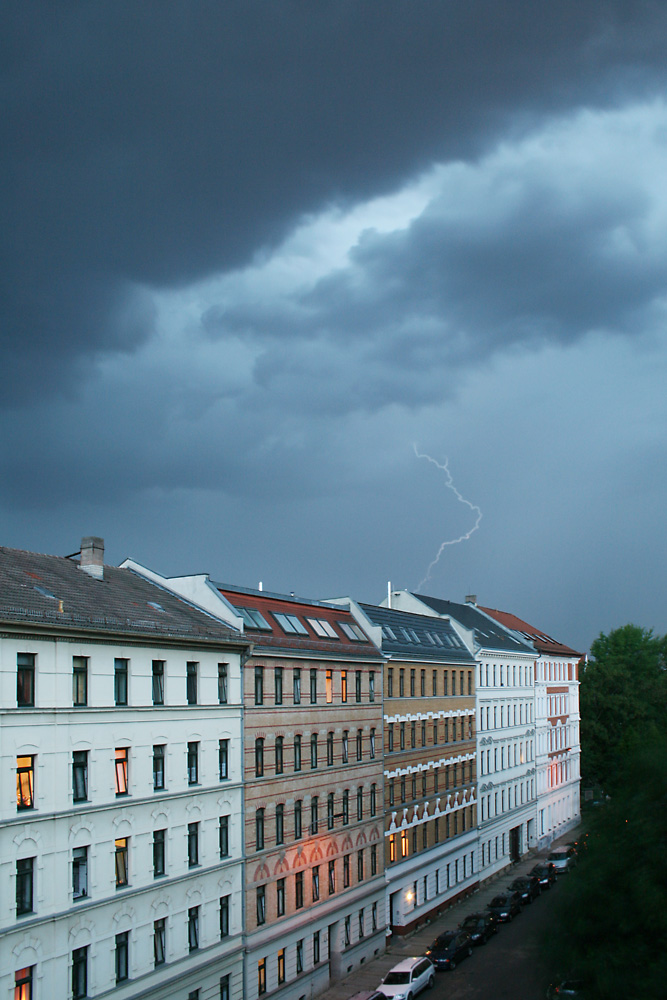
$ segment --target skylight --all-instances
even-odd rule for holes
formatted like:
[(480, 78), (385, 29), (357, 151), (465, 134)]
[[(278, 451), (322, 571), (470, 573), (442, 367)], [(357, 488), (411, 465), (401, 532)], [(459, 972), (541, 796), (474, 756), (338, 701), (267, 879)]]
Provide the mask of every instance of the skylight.
[(296, 615), (273, 612), (274, 617), (283, 630), (288, 634), (308, 635), (308, 630)]
[(45, 588), (39, 585), (34, 585), (34, 589), (47, 598), (55, 600), (55, 595)]
[(366, 636), (359, 626), (353, 623), (343, 622), (338, 621), (338, 624), (342, 629), (348, 638), (354, 641), (367, 642), (368, 640)]
[(246, 627), (253, 629), (271, 631), (271, 626), (264, 617), (259, 610), (253, 608), (243, 607), (235, 607), (235, 611), (241, 616)]
[(387, 625), (383, 625), (381, 626), (384, 637), (389, 639), (397, 642), (397, 638), (391, 627)]
[(330, 622), (323, 619), (306, 618), (306, 620), (310, 625), (317, 635), (323, 638), (330, 638), (338, 640), (339, 638)]

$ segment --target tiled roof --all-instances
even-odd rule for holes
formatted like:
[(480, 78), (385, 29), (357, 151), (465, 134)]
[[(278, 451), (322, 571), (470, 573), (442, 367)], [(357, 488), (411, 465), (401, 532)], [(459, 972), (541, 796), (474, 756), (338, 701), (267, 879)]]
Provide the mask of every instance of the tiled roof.
[[(324, 654), (334, 659), (371, 659), (377, 661), (381, 658), (381, 652), (368, 635), (363, 631), (353, 639), (343, 626), (354, 631), (360, 628), (352, 614), (347, 610), (336, 605), (262, 591), (256, 591), (227, 584), (214, 584), (234, 608), (241, 611), (247, 610), (259, 612), (264, 624), (260, 627), (254, 626), (246, 620), (244, 626), (246, 638), (254, 643), (254, 647), (290, 655), (290, 651), (299, 656), (311, 654), (320, 657)], [(281, 622), (285, 622), (284, 616), (293, 616), (300, 624), (301, 632), (288, 632)], [(319, 634), (327, 631), (327, 625), (335, 636)], [(326, 625), (313, 626), (313, 622), (326, 622)]]
[(99, 580), (80, 569), (75, 559), (0, 547), (0, 622), (109, 633), (157, 636), (193, 640), (246, 642), (241, 633), (178, 597), (128, 570), (104, 565), (103, 579)]
[(364, 604), (359, 605), (372, 624), (382, 627), (383, 638), (382, 645), (383, 651), (389, 652), (408, 660), (466, 663), (474, 663), (474, 658), (460, 639), (451, 624), (445, 620), (384, 607)]
[(438, 613), (453, 618), (466, 628), (474, 631), (476, 641), (481, 648), (510, 652), (534, 654), (535, 650), (529, 640), (521, 639), (510, 634), (475, 605), (470, 603), (463, 604), (418, 594), (412, 595)]
[(495, 609), (481, 607), (483, 611), (509, 629), (519, 633), (533, 643), (539, 652), (557, 656), (576, 657), (581, 658), (582, 654), (559, 642), (548, 635), (512, 614)]

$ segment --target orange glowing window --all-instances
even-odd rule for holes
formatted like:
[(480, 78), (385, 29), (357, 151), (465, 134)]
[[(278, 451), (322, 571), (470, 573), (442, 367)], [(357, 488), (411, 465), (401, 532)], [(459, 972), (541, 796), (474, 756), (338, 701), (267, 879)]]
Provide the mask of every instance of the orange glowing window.
[(392, 834), (389, 839), (389, 857), (390, 863), (395, 862), (396, 858), (396, 837)]
[(128, 748), (116, 748), (115, 753), (115, 789), (116, 795), (128, 795)]
[(332, 669), (327, 669), (326, 674), (326, 703), (331, 704), (333, 699), (332, 682)]
[(341, 673), (341, 701), (345, 704), (347, 701), (348, 694), (347, 683), (347, 671), (344, 669)]
[(21, 810), (34, 808), (34, 756), (17, 756), (17, 809)]
[(406, 829), (401, 832), (401, 857), (408, 857), (408, 834)]

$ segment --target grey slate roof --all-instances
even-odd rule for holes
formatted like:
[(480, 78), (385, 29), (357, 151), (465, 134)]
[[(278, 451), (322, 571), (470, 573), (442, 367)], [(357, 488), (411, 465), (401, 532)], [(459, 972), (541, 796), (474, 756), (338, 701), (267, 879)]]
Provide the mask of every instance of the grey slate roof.
[(495, 621), (474, 605), (469, 603), (463, 604), (419, 594), (412, 595), (441, 615), (446, 615), (456, 620), (466, 628), (474, 631), (475, 640), (481, 648), (510, 652), (528, 654), (535, 654), (535, 649), (529, 642), (521, 640)]
[(360, 604), (361, 608), (371, 622), (382, 627), (383, 635), (382, 648), (384, 652), (388, 652), (407, 660), (411, 660), (464, 663), (474, 663), (474, 658), (460, 639), (450, 623), (441, 619), (374, 605)]
[(96, 579), (78, 567), (78, 560), (0, 547), (0, 622), (70, 630), (139, 635), (189, 640), (247, 643), (241, 633), (172, 593), (126, 569), (104, 566), (104, 579)]

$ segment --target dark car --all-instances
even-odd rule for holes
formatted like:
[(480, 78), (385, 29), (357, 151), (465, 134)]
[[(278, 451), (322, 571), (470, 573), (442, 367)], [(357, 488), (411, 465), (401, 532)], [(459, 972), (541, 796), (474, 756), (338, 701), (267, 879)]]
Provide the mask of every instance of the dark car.
[(477, 945), (485, 944), (493, 934), (497, 933), (498, 928), (496, 919), (494, 915), (488, 911), (470, 914), (461, 924), (459, 928), (460, 930), (469, 934), (471, 939), (472, 944)]
[(536, 876), (528, 875), (519, 877), (510, 884), (510, 890), (515, 891), (519, 893), (524, 904), (530, 903), (541, 894), (541, 888), (539, 879)]
[(472, 942), (469, 934), (460, 930), (458, 931), (446, 931), (440, 934), (426, 951), (426, 955), (437, 969), (453, 970), (461, 960), (472, 955)]
[(566, 980), (556, 984), (550, 985), (547, 992), (547, 996), (548, 1000), (565, 1000), (565, 998), (580, 998), (580, 1000), (584, 1000), (586, 995), (583, 981), (579, 980)]
[(501, 922), (510, 922), (514, 916), (520, 913), (522, 908), (521, 898), (518, 892), (512, 891), (499, 894), (492, 899), (487, 905), (487, 909)]
[(530, 874), (538, 878), (542, 889), (549, 888), (556, 880), (557, 876), (555, 867), (549, 862), (543, 862), (535, 865), (531, 870)]

